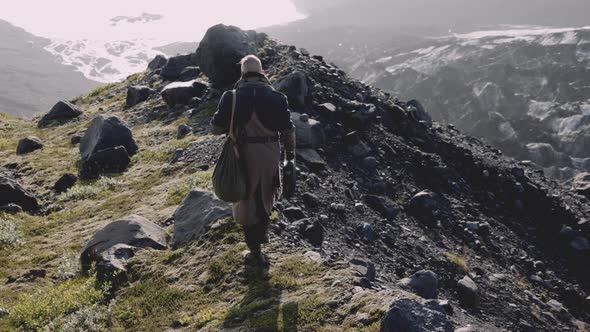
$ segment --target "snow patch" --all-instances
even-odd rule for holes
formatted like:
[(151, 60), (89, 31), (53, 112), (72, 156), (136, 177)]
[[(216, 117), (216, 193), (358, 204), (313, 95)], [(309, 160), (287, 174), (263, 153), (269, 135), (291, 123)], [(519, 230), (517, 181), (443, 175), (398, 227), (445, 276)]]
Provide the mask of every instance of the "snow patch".
[(529, 109), (527, 113), (530, 116), (538, 119), (542, 121), (548, 117), (551, 114), (554, 109), (555, 105), (553, 102), (543, 102), (539, 101), (531, 100), (529, 104)]

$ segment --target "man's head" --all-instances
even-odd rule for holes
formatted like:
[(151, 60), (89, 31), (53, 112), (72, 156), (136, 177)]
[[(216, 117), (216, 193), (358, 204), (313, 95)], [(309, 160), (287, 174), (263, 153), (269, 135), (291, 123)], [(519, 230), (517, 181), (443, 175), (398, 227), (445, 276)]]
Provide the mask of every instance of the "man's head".
[(264, 72), (262, 68), (262, 64), (259, 58), (254, 55), (249, 55), (245, 57), (240, 61), (241, 67), (241, 71), (242, 75), (249, 73), (255, 73), (264, 74)]

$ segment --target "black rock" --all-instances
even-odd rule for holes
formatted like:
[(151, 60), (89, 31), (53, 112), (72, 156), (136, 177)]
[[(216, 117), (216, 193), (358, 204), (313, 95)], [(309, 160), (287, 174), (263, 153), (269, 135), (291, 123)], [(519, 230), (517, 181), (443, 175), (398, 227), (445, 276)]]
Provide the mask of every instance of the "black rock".
[(120, 173), (126, 170), (131, 161), (127, 150), (122, 146), (116, 146), (118, 147), (103, 149), (90, 155), (90, 157), (84, 160), (80, 172), (80, 178), (85, 179), (95, 178), (100, 175), (105, 174)]
[(0, 206), (4, 206), (12, 203), (22, 207), (22, 209), (28, 212), (33, 212), (38, 209), (39, 205), (34, 195), (25, 189), (15, 180), (9, 177), (0, 175)]
[(416, 294), (426, 299), (435, 299), (438, 295), (438, 279), (437, 275), (433, 272), (429, 270), (422, 270), (417, 272), (409, 278), (405, 278), (400, 281), (399, 285), (410, 290)]
[(311, 193), (304, 193), (302, 197), (304, 202), (306, 206), (313, 207), (317, 207), (320, 203), (321, 202), (319, 198), (315, 195)]
[(226, 87), (236, 82), (240, 76), (240, 68), (239, 61), (244, 57), (251, 54), (256, 54), (258, 46), (266, 37), (264, 34), (258, 34), (253, 31), (244, 31), (236, 27), (221, 24), (210, 27), (201, 41), (194, 57), (195, 62), (216, 87)]
[(303, 235), (312, 245), (317, 246), (321, 246), (322, 243), (324, 239), (324, 230), (319, 220), (315, 220), (314, 222), (306, 226), (303, 232)]
[(447, 207), (448, 203), (444, 197), (429, 190), (424, 190), (411, 198), (409, 205), (409, 211), (413, 216), (420, 217), (435, 218), (439, 216)]
[(133, 156), (137, 152), (138, 148), (131, 131), (125, 122), (114, 116), (108, 117), (99, 115), (94, 118), (81, 141), (79, 149), (83, 160), (87, 160), (94, 154), (101, 150), (112, 148), (120, 146), (124, 147), (129, 156)]
[(377, 235), (372, 225), (368, 223), (363, 223), (360, 228), (359, 232), (364, 241), (369, 242), (369, 243), (375, 241), (377, 237)]
[(55, 184), (53, 190), (58, 193), (62, 193), (67, 191), (72, 187), (74, 186), (78, 179), (75, 175), (71, 174), (64, 174)]
[(190, 54), (187, 55), (181, 55), (172, 57), (168, 59), (166, 63), (161, 69), (160, 75), (164, 80), (171, 81), (178, 80), (181, 74), (184, 69), (193, 65)]
[(82, 136), (78, 135), (73, 135), (70, 140), (71, 144), (74, 145), (79, 144), (81, 142), (82, 138)]
[(204, 93), (208, 88), (207, 84), (199, 80), (192, 80), (194, 81), (182, 82), (175, 82), (168, 85), (162, 90), (161, 95), (163, 99), (169, 107), (173, 107), (177, 105), (186, 105), (190, 103), (193, 98), (198, 97), (202, 97)]
[(304, 111), (311, 107), (312, 101), (312, 93), (309, 82), (309, 79), (306, 74), (300, 71), (296, 71), (292, 73), (282, 77), (276, 82), (273, 85), (277, 90), (287, 95), (290, 108), (296, 111)]
[(9, 214), (17, 214), (22, 212), (23, 210), (21, 206), (11, 203), (8, 204), (0, 206), (0, 212), (6, 213)]
[(467, 276), (466, 276), (457, 283), (457, 289), (460, 301), (463, 304), (470, 307), (477, 307), (479, 303), (480, 296), (479, 295), (479, 290), (477, 286), (473, 280)]
[(364, 195), (362, 198), (365, 203), (368, 206), (379, 213), (385, 218), (392, 220), (396, 218), (400, 210), (400, 209), (393, 201), (386, 197), (377, 196), (373, 195)]
[(165, 56), (161, 55), (156, 55), (156, 57), (152, 60), (150, 61), (148, 65), (148, 69), (152, 71), (159, 69), (160, 69), (165, 66), (168, 60)]
[(86, 244), (80, 256), (80, 259), (83, 271), (88, 271), (95, 261), (99, 280), (112, 280), (113, 276), (116, 281), (121, 281), (119, 274), (125, 275), (125, 261), (134, 255), (135, 248), (150, 248), (161, 250), (168, 248), (167, 243), (170, 237), (166, 231), (154, 223), (140, 216), (132, 215), (112, 222), (96, 233)]
[(350, 263), (354, 269), (360, 277), (365, 277), (371, 282), (375, 281), (376, 275), (376, 270), (375, 265), (371, 262), (369, 261), (356, 258), (350, 259)]
[(188, 81), (193, 80), (198, 78), (198, 77), (201, 73), (200, 69), (197, 67), (192, 66), (184, 68), (180, 74), (179, 79), (182, 81)]
[(43, 144), (40, 139), (34, 136), (29, 136), (20, 140), (19, 141), (17, 146), (16, 155), (20, 155), (32, 152), (43, 148)]
[(283, 209), (283, 213), (287, 219), (292, 220), (299, 220), (304, 219), (306, 218), (305, 214), (301, 208), (295, 207), (290, 207), (284, 210)]
[(179, 126), (177, 130), (177, 138), (179, 139), (183, 138), (192, 132), (192, 128), (189, 126), (185, 124), (183, 124)]
[(453, 332), (453, 328), (446, 315), (443, 308), (435, 302), (431, 301), (424, 305), (412, 299), (400, 299), (393, 303), (381, 322), (381, 332), (424, 332), (428, 331)]
[(133, 107), (138, 104), (148, 99), (153, 90), (146, 86), (129, 86), (127, 90), (127, 95), (125, 108), (127, 109)]
[(60, 101), (54, 105), (50, 111), (42, 117), (38, 123), (38, 127), (42, 128), (46, 127), (55, 122), (66, 121), (80, 116), (82, 113), (76, 106), (66, 101)]
[(407, 102), (408, 110), (409, 113), (415, 121), (417, 121), (429, 127), (431, 127), (433, 122), (432, 118), (428, 113), (420, 102), (416, 100), (411, 100)]

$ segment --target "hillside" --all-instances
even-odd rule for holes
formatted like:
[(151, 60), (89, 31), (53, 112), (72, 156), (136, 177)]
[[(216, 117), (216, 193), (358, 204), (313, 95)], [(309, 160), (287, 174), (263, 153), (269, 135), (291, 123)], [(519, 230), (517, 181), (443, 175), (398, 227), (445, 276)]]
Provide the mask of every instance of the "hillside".
[(81, 73), (76, 72), (74, 67), (66, 66), (58, 62), (52, 54), (43, 49), (50, 41), (32, 35), (21, 29), (14, 26), (7, 22), (0, 20), (0, 42), (2, 46), (0, 50), (0, 77), (0, 90), (2, 94), (0, 98), (0, 111), (14, 116), (29, 118), (36, 114), (47, 112), (56, 99), (71, 98), (97, 86), (97, 83), (85, 78)]
[[(0, 116), (0, 204), (19, 203), (26, 213), (13, 206), (0, 213), (0, 278), (7, 280), (0, 288), (0, 330), (118, 331), (397, 331), (404, 325), (408, 331), (557, 331), (587, 331), (590, 318), (589, 221), (588, 182), (580, 179), (575, 192), (545, 177), (542, 170), (516, 161), (451, 126), (429, 123), (427, 114), (410, 115), (406, 104), (375, 88), (359, 82), (317, 56), (310, 56), (259, 34), (221, 25), (211, 28), (195, 53), (150, 63), (150, 69), (116, 84), (109, 84), (61, 105), (62, 113), (46, 115), (40, 123)], [(228, 206), (209, 196), (210, 176), (224, 138), (208, 135), (208, 124), (222, 93), (237, 74), (219, 61), (219, 53), (232, 66), (247, 52), (260, 55), (272, 82), (287, 95), (298, 127), (298, 186), (295, 196), (281, 201), (272, 217), (271, 242), (266, 249), (271, 262), (270, 269), (244, 267), (240, 253), (245, 247), (240, 229), (227, 216)], [(76, 181), (55, 182), (68, 172), (81, 178)], [(39, 139), (30, 138), (15, 154), (19, 140), (31, 135)], [(295, 112), (310, 114), (309, 120)]]
[(586, 147), (588, 143), (588, 121), (590, 102), (589, 98), (590, 30), (586, 28), (574, 29), (511, 28), (507, 27), (499, 30), (480, 31), (443, 38), (424, 39), (421, 43), (407, 47), (396, 47), (376, 53), (366, 61), (359, 62), (354, 72), (363, 76), (364, 81), (396, 94), (421, 100), (437, 121), (454, 124), (464, 132), (483, 138), (509, 155), (522, 160), (531, 160), (545, 169), (546, 174), (566, 181), (578, 173), (590, 170), (590, 152)]

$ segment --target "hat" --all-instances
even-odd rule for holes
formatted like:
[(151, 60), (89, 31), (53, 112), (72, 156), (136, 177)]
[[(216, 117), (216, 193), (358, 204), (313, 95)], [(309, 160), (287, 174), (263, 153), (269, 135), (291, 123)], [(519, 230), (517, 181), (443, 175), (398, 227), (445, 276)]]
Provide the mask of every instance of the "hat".
[(241, 66), (241, 70), (242, 74), (247, 74), (245, 73), (253, 72), (263, 74), (262, 64), (259, 58), (254, 55), (249, 55), (245, 57), (240, 61)]

